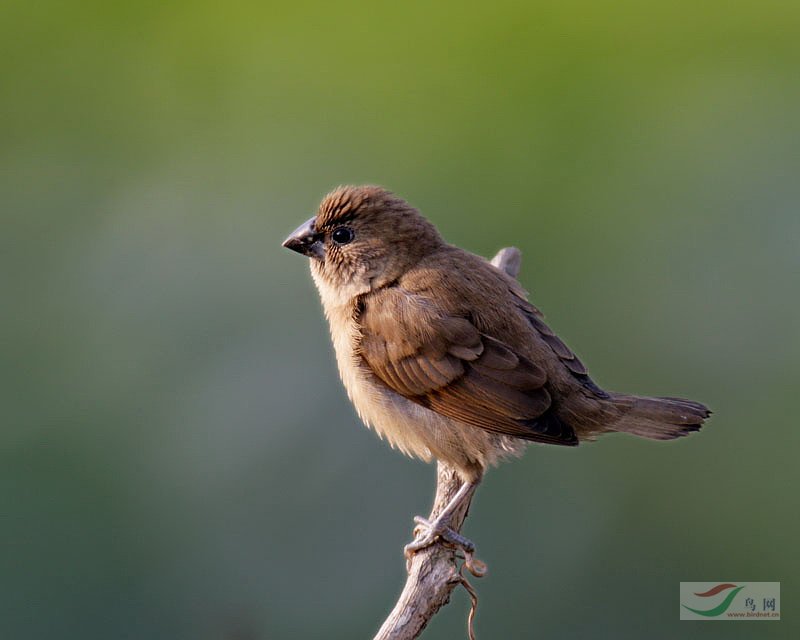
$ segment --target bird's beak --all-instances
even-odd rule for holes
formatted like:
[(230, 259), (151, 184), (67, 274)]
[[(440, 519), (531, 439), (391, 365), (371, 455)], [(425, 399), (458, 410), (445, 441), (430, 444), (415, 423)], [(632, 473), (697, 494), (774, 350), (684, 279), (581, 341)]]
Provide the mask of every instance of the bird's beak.
[(301, 225), (287, 237), (282, 246), (307, 256), (321, 260), (324, 258), (324, 247), (320, 235), (316, 233), (314, 227), (315, 217), (313, 217)]

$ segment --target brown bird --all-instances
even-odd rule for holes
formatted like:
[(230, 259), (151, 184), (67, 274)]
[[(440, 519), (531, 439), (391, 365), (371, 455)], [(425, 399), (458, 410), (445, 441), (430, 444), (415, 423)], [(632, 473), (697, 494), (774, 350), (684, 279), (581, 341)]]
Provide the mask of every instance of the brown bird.
[(372, 186), (338, 188), (324, 198), (316, 215), (293, 232), (282, 245), (310, 257), (311, 271), (330, 325), (340, 376), (361, 419), (402, 452), (429, 461), (434, 457), (455, 467), (464, 483), (455, 497), (433, 523), (417, 517), (425, 535), (406, 547), (407, 555), (430, 544), (441, 535), (470, 549), (471, 543), (450, 529), (448, 521), (463, 501), (469, 498), (488, 467), (509, 456), (520, 454), (528, 442), (572, 446), (608, 432), (622, 432), (657, 440), (669, 440), (696, 432), (711, 413), (703, 404), (678, 398), (649, 398), (605, 391), (591, 380), (584, 365), (545, 323), (517, 281), (482, 258), (444, 242), (437, 229), (412, 206), (383, 188)]

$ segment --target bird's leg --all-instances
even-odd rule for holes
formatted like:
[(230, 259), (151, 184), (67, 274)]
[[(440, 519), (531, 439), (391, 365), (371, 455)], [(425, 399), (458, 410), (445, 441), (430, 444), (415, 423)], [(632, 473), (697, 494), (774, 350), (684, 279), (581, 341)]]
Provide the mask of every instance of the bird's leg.
[(450, 523), (453, 514), (469, 501), (478, 483), (479, 482), (464, 482), (453, 497), (439, 515), (432, 521), (417, 515), (414, 520), (417, 525), (414, 531), (415, 537), (414, 541), (405, 546), (404, 552), (408, 562), (417, 551), (432, 545), (438, 537), (452, 545), (463, 550), (466, 555), (471, 556), (475, 549), (474, 543), (451, 528)]

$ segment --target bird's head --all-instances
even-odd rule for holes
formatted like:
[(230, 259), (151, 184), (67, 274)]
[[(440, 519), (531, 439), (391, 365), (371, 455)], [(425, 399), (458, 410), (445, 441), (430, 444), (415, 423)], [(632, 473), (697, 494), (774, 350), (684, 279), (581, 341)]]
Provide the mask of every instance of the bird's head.
[(415, 208), (385, 189), (374, 186), (343, 186), (334, 190), (323, 199), (316, 215), (299, 227), (284, 241), (283, 246), (311, 258), (311, 270), (318, 287), (335, 290), (338, 297), (347, 299), (386, 285), (396, 280), (423, 257), (441, 246), (443, 242), (437, 230)]

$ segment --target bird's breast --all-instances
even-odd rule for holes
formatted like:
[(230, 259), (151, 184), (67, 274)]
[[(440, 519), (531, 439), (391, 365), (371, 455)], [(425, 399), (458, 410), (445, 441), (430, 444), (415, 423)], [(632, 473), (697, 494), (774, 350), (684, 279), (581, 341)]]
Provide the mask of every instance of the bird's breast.
[(436, 428), (434, 424), (440, 417), (394, 392), (377, 379), (359, 354), (360, 331), (357, 322), (354, 318), (354, 309), (349, 305), (325, 306), (325, 312), (328, 320), (339, 373), (349, 398), (362, 421), (392, 445), (407, 454), (430, 460), (432, 453), (427, 441)]

